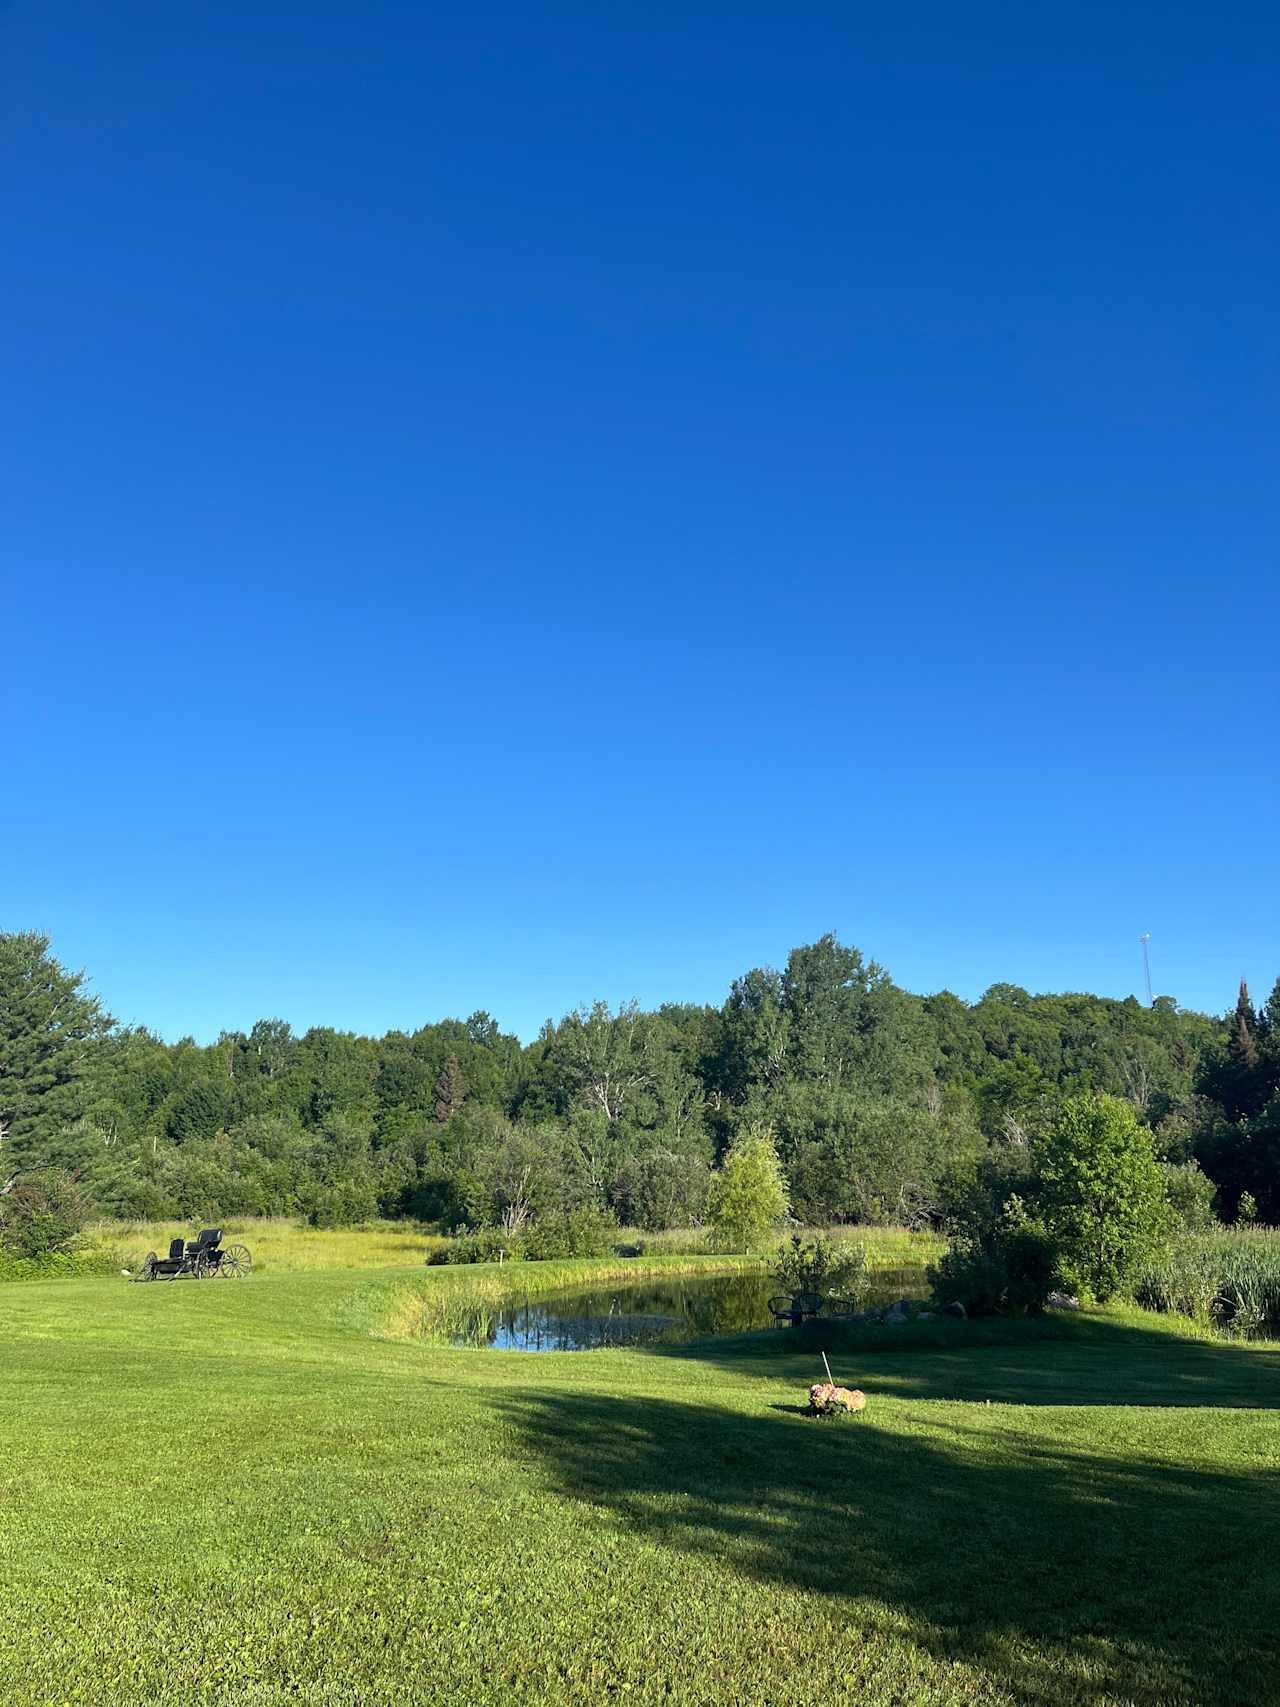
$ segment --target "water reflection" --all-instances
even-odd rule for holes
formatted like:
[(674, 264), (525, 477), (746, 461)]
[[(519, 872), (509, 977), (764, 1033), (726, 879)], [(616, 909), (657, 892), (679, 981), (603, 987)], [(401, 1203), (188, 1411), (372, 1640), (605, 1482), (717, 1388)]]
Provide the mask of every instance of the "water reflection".
[[(463, 1324), (453, 1343), (525, 1351), (575, 1351), (644, 1344), (677, 1343), (713, 1336), (734, 1334), (775, 1325), (767, 1300), (779, 1291), (772, 1275), (756, 1274), (662, 1279), (554, 1295), (509, 1304), (498, 1312), (477, 1309)], [(877, 1273), (865, 1302), (884, 1305), (900, 1297), (922, 1297), (926, 1291), (922, 1268), (907, 1268)]]

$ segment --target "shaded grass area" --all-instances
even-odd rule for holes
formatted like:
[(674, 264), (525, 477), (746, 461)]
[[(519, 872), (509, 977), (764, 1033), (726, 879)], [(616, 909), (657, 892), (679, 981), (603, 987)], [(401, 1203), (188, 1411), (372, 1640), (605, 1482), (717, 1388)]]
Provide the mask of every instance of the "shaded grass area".
[(504, 1404), (545, 1458), (563, 1495), (607, 1512), (620, 1533), (642, 1537), (785, 1593), (873, 1604), (908, 1620), (917, 1652), (945, 1668), (960, 1664), (1018, 1700), (1274, 1700), (1272, 1678), (1263, 1673), (1277, 1604), (1271, 1557), (1280, 1529), (1274, 1510), (1259, 1513), (1259, 1496), (1278, 1492), (1264, 1425), (1237, 1430), (1236, 1447), (1249, 1462), (1232, 1469), (1214, 1463), (1185, 1417), (1132, 1432), (1079, 1414), (1057, 1419), (1051, 1432), (1006, 1409), (978, 1419), (951, 1405), (949, 1414), (825, 1426), (800, 1421), (794, 1405), (775, 1404), (768, 1415), (728, 1417), (678, 1399), (544, 1396), (511, 1396)]
[(902, 1330), (846, 1330), (825, 1341), (837, 1375), (871, 1395), (860, 1419), (816, 1424), (796, 1414), (814, 1374), (815, 1341), (789, 1331), (667, 1350), (529, 1355), (463, 1351), (377, 1338), (390, 1284), (375, 1273), (268, 1274), (237, 1286), (138, 1287), (89, 1280), (6, 1288), (0, 1303), (0, 1695), (12, 1707), (49, 1702), (141, 1707), (180, 1698), (235, 1707), (620, 1699), (690, 1703), (1139, 1703), (1270, 1703), (1274, 1698), (1280, 1353), (1178, 1333), (1170, 1320), (1111, 1313), (1046, 1324), (925, 1324)]
[(836, 1379), (848, 1385), (874, 1383), (877, 1393), (924, 1400), (1029, 1406), (1280, 1409), (1280, 1350), (1227, 1342), (1211, 1334), (1190, 1334), (1136, 1309), (1118, 1309), (1105, 1313), (1011, 1321), (995, 1319), (965, 1323), (941, 1322), (859, 1328), (833, 1324), (806, 1324), (803, 1329), (751, 1334), (694, 1344), (653, 1346), (651, 1355), (717, 1365), (735, 1378), (774, 1382), (816, 1369), (825, 1351)]

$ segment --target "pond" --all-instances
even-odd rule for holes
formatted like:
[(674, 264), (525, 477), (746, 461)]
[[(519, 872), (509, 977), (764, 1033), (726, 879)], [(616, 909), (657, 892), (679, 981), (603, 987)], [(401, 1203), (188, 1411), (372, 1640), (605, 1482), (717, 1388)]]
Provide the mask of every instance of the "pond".
[[(768, 1299), (780, 1293), (777, 1280), (765, 1272), (706, 1277), (694, 1276), (651, 1279), (512, 1302), (497, 1312), (478, 1308), (465, 1317), (453, 1337), (453, 1344), (525, 1351), (577, 1351), (626, 1346), (679, 1343), (720, 1335), (730, 1335), (777, 1325), (768, 1310)], [(875, 1273), (865, 1299), (867, 1305), (885, 1305), (899, 1298), (921, 1298), (927, 1293), (923, 1267), (908, 1267)]]

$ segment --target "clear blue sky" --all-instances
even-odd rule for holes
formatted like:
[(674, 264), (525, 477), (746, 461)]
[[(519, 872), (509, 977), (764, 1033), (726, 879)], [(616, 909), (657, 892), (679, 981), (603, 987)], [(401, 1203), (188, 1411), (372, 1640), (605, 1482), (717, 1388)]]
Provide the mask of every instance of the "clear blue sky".
[(46, 930), (120, 1017), (205, 1039), (264, 1015), (378, 1031), (484, 1007), (522, 1035), (585, 998), (721, 1000), (731, 977), (833, 927), (914, 987), (1139, 990), (1138, 931), (1149, 930), (1156, 991), (1221, 1010), (1243, 972), (1264, 989), (1279, 970), (1277, 742), (1280, 294), (1276, 102), (1280, 20), (1269, 4), (568, 5), (14, 3), (0, 11), (4, 792), (0, 919)]

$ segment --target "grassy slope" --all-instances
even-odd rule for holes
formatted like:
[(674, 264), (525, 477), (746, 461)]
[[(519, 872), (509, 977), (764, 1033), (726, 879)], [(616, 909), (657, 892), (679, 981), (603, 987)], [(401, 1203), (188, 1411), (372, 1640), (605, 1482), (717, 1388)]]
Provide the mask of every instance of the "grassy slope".
[(959, 1323), (848, 1338), (834, 1369), (870, 1392), (868, 1412), (849, 1423), (815, 1424), (797, 1414), (816, 1356), (782, 1333), (681, 1351), (531, 1355), (460, 1351), (369, 1337), (387, 1290), (376, 1275), (267, 1273), (243, 1284), (81, 1281), (6, 1287), (0, 1298), (0, 1697), (7, 1707), (58, 1701), (128, 1707), (181, 1699), (249, 1706), (614, 1699), (699, 1703), (1182, 1702), (1273, 1702), (1280, 1508), (1276, 1495), (1280, 1353), (1180, 1336), (1161, 1320), (1102, 1317), (998, 1336)]

